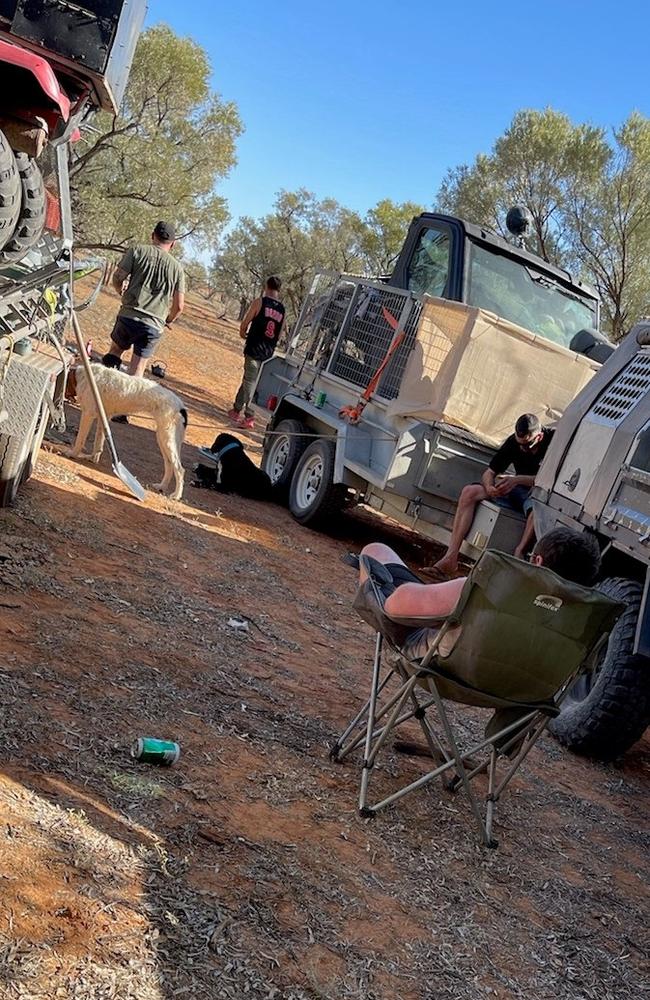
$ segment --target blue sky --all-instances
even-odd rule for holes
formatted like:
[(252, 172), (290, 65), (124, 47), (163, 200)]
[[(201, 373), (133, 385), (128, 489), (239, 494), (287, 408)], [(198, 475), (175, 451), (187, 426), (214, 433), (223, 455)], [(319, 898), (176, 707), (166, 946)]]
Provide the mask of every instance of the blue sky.
[(415, 0), (409, 3), (275, 0), (213, 5), (206, 0), (149, 0), (148, 23), (168, 22), (178, 33), (196, 38), (211, 55), (214, 89), (237, 103), (246, 129), (238, 147), (238, 164), (219, 190), (227, 199), (234, 219), (243, 214), (258, 216), (270, 210), (277, 190), (303, 187), (363, 212), (383, 197), (431, 205), (446, 168), (472, 159), (480, 151), (487, 151), (518, 109), (552, 106), (576, 120), (611, 126), (621, 122), (634, 108), (650, 115), (647, 41), (650, 27), (650, 6), (641, 0), (570, 0), (527, 3), (508, 0), (467, 0), (463, 3)]

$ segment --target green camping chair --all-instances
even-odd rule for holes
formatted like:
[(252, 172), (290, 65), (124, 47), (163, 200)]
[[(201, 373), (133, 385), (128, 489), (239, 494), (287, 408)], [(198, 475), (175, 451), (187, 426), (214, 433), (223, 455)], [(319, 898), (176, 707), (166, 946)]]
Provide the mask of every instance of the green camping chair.
[[(377, 631), (370, 698), (329, 752), (339, 762), (364, 743), (359, 810), (368, 817), (440, 776), (448, 790), (465, 789), (484, 845), (497, 846), (492, 834), (495, 804), (550, 721), (579, 672), (592, 670), (598, 655), (623, 607), (598, 592), (566, 581), (544, 567), (538, 567), (498, 552), (486, 551), (474, 566), (453, 613), (443, 620), (389, 617), (384, 610), (385, 600), (395, 588), (388, 570), (376, 560), (363, 556), (360, 561), (369, 576), (358, 590), (353, 606)], [(369, 784), (379, 753), (401, 724), (415, 719), (424, 733), (428, 751), (439, 766), (369, 806)], [(492, 710), (483, 738), (461, 751), (445, 701)], [(408, 635), (422, 626), (437, 629), (425, 656), (419, 662), (408, 659), (401, 650)], [(487, 771), (487, 789), (482, 810), (473, 779)], [(429, 708), (437, 713), (443, 738), (439, 738), (427, 715)], [(386, 645), (389, 653), (382, 678), (382, 654)]]

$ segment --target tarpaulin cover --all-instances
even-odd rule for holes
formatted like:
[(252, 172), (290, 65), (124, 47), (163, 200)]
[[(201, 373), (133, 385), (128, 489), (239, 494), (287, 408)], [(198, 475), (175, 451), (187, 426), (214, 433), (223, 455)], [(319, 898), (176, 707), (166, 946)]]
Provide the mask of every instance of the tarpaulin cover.
[(525, 412), (535, 413), (547, 425), (559, 419), (568, 404), (591, 378), (600, 366), (588, 359), (479, 308), (425, 296), (415, 344), (407, 362), (398, 395), (389, 405), (388, 414), (412, 417), (427, 422), (440, 421), (464, 428), (488, 444), (499, 445), (511, 433), (518, 416)]

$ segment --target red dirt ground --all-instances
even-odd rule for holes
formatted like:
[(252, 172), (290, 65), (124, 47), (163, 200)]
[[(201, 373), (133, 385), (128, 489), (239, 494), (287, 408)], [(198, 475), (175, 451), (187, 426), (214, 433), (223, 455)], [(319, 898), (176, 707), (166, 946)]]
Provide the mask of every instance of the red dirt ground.
[[(331, 765), (326, 750), (367, 693), (373, 636), (350, 609), (355, 577), (339, 557), (373, 537), (387, 538), (419, 566), (432, 555), (418, 540), (367, 514), (346, 514), (331, 538), (297, 526), (285, 509), (194, 488), (189, 473), (182, 503), (150, 494), (140, 505), (112, 475), (106, 455), (99, 467), (72, 461), (50, 444), (13, 510), (0, 512), (0, 673), (2, 693), (0, 800), (0, 997), (167, 1000), (174, 998), (229, 998), (417, 1000), (478, 997), (618, 1000), (648, 995), (649, 976), (647, 795), (650, 746), (641, 742), (619, 765), (606, 767), (572, 757), (546, 737), (521, 771), (497, 818), (498, 851), (479, 848), (464, 800), (446, 796), (437, 784), (368, 822), (357, 815), (358, 759)], [(196, 449), (222, 429), (241, 370), (241, 344), (232, 325), (217, 322), (210, 304), (196, 302), (160, 351), (170, 370), (165, 384), (183, 397), (191, 414), (183, 460), (188, 471), (197, 460)], [(138, 419), (115, 431), (121, 459), (146, 484), (160, 479), (161, 462), (148, 421)], [(128, 746), (139, 734), (172, 738), (183, 746), (179, 764), (164, 770), (134, 763)], [(118, 300), (106, 292), (83, 324), (98, 350), (104, 347)], [(375, 779), (384, 790), (398, 771), (416, 775), (426, 762), (390, 755)], [(243, 434), (253, 456), (260, 457), (261, 432)], [(247, 619), (249, 631), (239, 632), (227, 623)]]

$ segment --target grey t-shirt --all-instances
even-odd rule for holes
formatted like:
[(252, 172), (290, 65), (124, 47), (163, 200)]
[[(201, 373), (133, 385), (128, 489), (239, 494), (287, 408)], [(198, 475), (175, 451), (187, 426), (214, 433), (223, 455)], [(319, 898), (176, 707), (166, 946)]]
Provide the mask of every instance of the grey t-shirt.
[(135, 246), (127, 251), (118, 265), (119, 270), (127, 273), (130, 277), (128, 286), (122, 297), (121, 316), (146, 322), (162, 330), (168, 315), (173, 297), (177, 292), (184, 293), (185, 289), (184, 271), (179, 261), (169, 253), (152, 244)]

